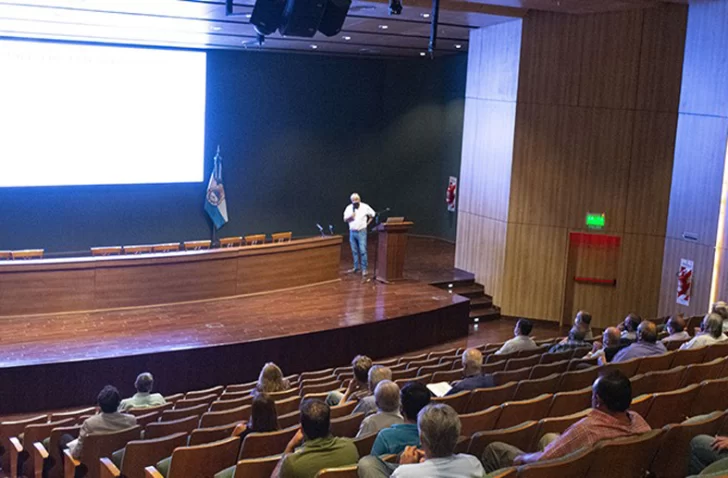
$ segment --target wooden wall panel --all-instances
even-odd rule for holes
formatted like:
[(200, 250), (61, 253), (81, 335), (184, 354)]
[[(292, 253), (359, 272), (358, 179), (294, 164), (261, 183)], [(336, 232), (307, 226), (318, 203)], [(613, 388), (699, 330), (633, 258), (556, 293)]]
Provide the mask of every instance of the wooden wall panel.
[(728, 127), (728, 119), (721, 117), (714, 117), (680, 114), (678, 120), (677, 133), (667, 230), (667, 236), (681, 239), (684, 232), (696, 233), (700, 244), (714, 246), (716, 239)]
[[(658, 315), (668, 315), (680, 312), (690, 315), (705, 314), (709, 307), (709, 299), (714, 257), (714, 247), (667, 237), (665, 241)], [(694, 262), (692, 290), (693, 291), (690, 306), (684, 306), (676, 304), (677, 276), (681, 259), (688, 259)]]
[(665, 234), (670, 201), (674, 153), (674, 141), (677, 124), (677, 113), (636, 111), (633, 134), (633, 144), (627, 185), (628, 188), (624, 232), (661, 236)]
[(93, 294), (94, 280), (94, 270), (79, 269), (75, 270), (28, 272), (19, 272), (4, 274), (0, 274), (0, 317), (5, 316), (41, 313), (49, 309), (61, 312), (77, 310), (89, 310), (94, 308), (94, 298)]
[(568, 242), (568, 231), (564, 228), (548, 227), (531, 225), (509, 224), (506, 239), (506, 255), (503, 288), (503, 298), (500, 303), (504, 315), (521, 316), (556, 321), (561, 317), (564, 291), (564, 282)]
[(475, 214), (503, 221), (507, 220), (509, 203), (516, 103), (473, 99), (467, 98), (465, 108), (463, 142), (459, 194), (459, 211)]
[(484, 217), (461, 212), (458, 221), (458, 240), (456, 248), (456, 254), (455, 267), (472, 272), (475, 276), (477, 282), (483, 285), (488, 294), (492, 296), (496, 304), (500, 303), (502, 292), (502, 282), (505, 256), (507, 223)]
[(509, 213), (508, 219), (511, 223), (564, 227), (568, 224), (568, 205), (571, 192), (568, 188), (572, 184), (571, 177), (577, 166), (578, 158), (575, 157), (577, 138), (574, 132), (582, 118), (583, 109), (533, 104), (519, 102), (516, 119), (516, 129)]
[(627, 109), (635, 108), (640, 57), (643, 9), (595, 15), (579, 16), (581, 34), (579, 39), (583, 42), (579, 82), (579, 106)]
[(489, 27), (472, 31), (469, 38), (468, 67), (466, 89), (466, 98), (474, 98), (516, 102), (517, 93), (522, 29), (522, 21), (518, 19)]
[(724, 0), (712, 1), (694, 2), (689, 6), (682, 87), (680, 102), (680, 112), (719, 116), (728, 116), (728, 88), (726, 82), (728, 75), (728, 8), (728, 2)]
[(583, 47), (580, 17), (532, 10), (523, 20), (523, 34), (518, 95), (518, 102), (546, 104), (577, 105), (579, 96), (579, 69)]
[(621, 251), (619, 263), (619, 271), (617, 279), (617, 298), (612, 317), (618, 321), (632, 311), (646, 317), (657, 317), (662, 273), (662, 265), (665, 240), (663, 236), (639, 235), (626, 233), (622, 237)]
[(640, 110), (678, 112), (679, 103), (686, 32), (688, 5), (660, 4), (655, 7), (643, 10), (644, 18), (642, 29), (640, 62), (636, 108)]

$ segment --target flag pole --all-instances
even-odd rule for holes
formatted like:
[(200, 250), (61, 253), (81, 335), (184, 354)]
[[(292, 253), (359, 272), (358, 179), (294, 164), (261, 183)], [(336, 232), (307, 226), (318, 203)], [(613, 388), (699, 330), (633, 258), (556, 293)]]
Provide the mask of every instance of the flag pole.
[[(211, 248), (219, 248), (219, 241), (216, 224), (214, 220), (210, 220), (212, 236), (211, 239)], [(216, 153), (213, 160), (213, 167), (212, 174), (215, 175), (218, 170), (218, 163), (220, 155), (220, 146), (218, 143)]]

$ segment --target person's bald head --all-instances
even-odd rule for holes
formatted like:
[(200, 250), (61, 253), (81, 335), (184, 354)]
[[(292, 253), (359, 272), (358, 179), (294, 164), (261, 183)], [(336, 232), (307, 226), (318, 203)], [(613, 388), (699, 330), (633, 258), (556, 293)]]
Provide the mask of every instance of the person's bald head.
[(376, 387), (374, 392), (375, 402), (378, 410), (385, 412), (398, 412), (400, 408), (400, 390), (397, 384), (389, 380), (382, 380)]
[(605, 347), (617, 347), (620, 343), (620, 330), (616, 327), (608, 327), (603, 334), (603, 342)]
[(684, 331), (687, 325), (687, 324), (682, 314), (671, 316), (668, 320), (666, 326), (670, 334), (678, 333)]
[(462, 358), (463, 370), (463, 374), (467, 377), (481, 374), (483, 357), (481, 352), (476, 348), (471, 348), (466, 350), (463, 354)]
[(637, 335), (638, 341), (650, 343), (656, 343), (657, 339), (657, 328), (654, 322), (646, 320), (641, 322), (637, 329)]

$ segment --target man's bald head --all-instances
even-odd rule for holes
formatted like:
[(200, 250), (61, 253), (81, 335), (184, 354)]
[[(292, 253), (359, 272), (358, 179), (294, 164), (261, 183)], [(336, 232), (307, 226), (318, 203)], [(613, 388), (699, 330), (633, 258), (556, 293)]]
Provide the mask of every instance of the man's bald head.
[(656, 343), (657, 339), (657, 328), (654, 322), (649, 321), (645, 320), (646, 321), (642, 321), (638, 327), (637, 332), (638, 341), (650, 343)]
[(476, 348), (471, 348), (466, 350), (463, 354), (462, 358), (463, 370), (463, 374), (467, 377), (481, 374), (482, 368), (483, 357), (481, 352)]
[(616, 327), (608, 327), (603, 334), (603, 341), (605, 347), (615, 347), (619, 345), (620, 341), (620, 330)]
[(374, 392), (375, 402), (379, 410), (385, 412), (395, 412), (399, 411), (400, 405), (400, 390), (396, 383), (389, 380), (382, 380), (376, 387)]

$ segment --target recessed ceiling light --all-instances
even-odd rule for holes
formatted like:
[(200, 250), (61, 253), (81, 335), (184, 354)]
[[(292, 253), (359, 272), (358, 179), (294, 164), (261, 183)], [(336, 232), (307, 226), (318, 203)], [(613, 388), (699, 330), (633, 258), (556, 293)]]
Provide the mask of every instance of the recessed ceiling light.
[(430, 14), (428, 13), (423, 13), (420, 15), (424, 18), (429, 18), (430, 16)]
[(422, 57), (426, 56), (426, 53), (425, 52), (421, 52), (418, 54)]
[(389, 28), (388, 25), (384, 24), (380, 24), (379, 26), (378, 24), (378, 28), (382, 30), (385, 30)]
[(453, 46), (457, 49), (461, 49), (462, 47), (462, 45), (460, 44), (456, 44)]
[(311, 44), (310, 47), (312, 49), (316, 49), (319, 47), (315, 44)]
[(351, 36), (348, 36), (346, 35), (342, 37), (343, 39), (347, 41), (351, 40)]

